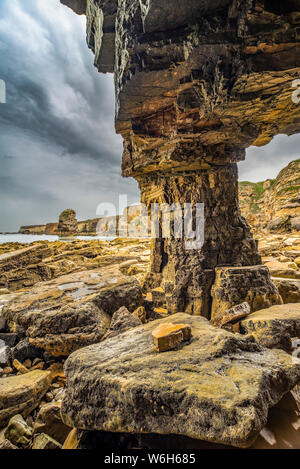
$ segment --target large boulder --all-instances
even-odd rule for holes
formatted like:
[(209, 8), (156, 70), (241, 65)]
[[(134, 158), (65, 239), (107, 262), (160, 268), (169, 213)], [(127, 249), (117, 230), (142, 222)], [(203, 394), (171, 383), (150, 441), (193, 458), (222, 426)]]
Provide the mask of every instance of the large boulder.
[(264, 310), (258, 311), (248, 316), (241, 324), (242, 329), (246, 334), (251, 334), (260, 345), (271, 348), (281, 348), (290, 351), (292, 347), (292, 339), (300, 336), (300, 304), (293, 304), (277, 305)]
[(300, 364), (296, 362), (285, 351), (264, 349), (257, 344), (249, 337), (243, 337), (211, 326), (206, 319), (180, 313), (172, 316), (172, 322), (176, 324), (184, 323), (191, 326), (193, 338), (188, 342), (180, 345), (178, 349), (158, 354), (154, 349), (152, 331), (160, 325), (169, 322), (169, 318), (151, 322), (102, 343), (85, 348), (72, 354), (66, 362), (65, 371), (67, 378), (66, 394), (62, 406), (62, 416), (65, 423), (72, 427), (89, 430), (100, 430), (110, 432), (173, 434), (246, 448), (253, 442), (267, 421), (269, 408), (275, 405), (285, 393), (294, 387), (300, 378)]
[(220, 267), (216, 268), (216, 278), (211, 291), (212, 297), (212, 316), (213, 320), (217, 316), (223, 313), (234, 306), (247, 302), (251, 308), (251, 312), (270, 307), (275, 304), (282, 304), (282, 300), (277, 289), (270, 279), (268, 268), (262, 265), (257, 265), (246, 267)]
[(64, 306), (59, 309), (50, 311), (46, 315), (40, 314), (32, 315), (30, 323), (27, 332), (30, 337), (29, 342), (36, 347), (41, 348), (49, 352), (55, 357), (66, 356), (84, 346), (99, 342), (106, 332), (110, 323), (110, 317), (93, 302), (76, 302), (73, 304)]

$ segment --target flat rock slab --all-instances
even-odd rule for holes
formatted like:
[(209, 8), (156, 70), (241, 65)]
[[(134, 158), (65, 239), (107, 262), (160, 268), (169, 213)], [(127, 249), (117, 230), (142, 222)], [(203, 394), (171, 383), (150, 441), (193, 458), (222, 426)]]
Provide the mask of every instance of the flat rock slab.
[(298, 337), (300, 337), (300, 303), (293, 304), (277, 305), (251, 314), (240, 324), (244, 332), (250, 334), (255, 338), (256, 342), (265, 347), (274, 348), (281, 348), (290, 351), (291, 349), (291, 339)]
[(99, 342), (109, 328), (112, 314), (124, 305), (132, 312), (143, 303), (142, 291), (139, 282), (134, 278), (123, 275), (115, 265), (86, 271), (81, 271), (66, 275), (53, 280), (36, 284), (31, 290), (16, 294), (14, 298), (4, 305), (2, 313), (7, 322), (11, 332), (23, 332), (29, 339), (30, 345), (46, 350), (54, 356), (67, 356), (79, 348)]
[(175, 434), (208, 441), (244, 447), (251, 445), (267, 421), (269, 408), (275, 405), (285, 393), (294, 387), (300, 378), (300, 364), (284, 351), (264, 349), (250, 339), (211, 326), (206, 319), (181, 313), (172, 316), (172, 324), (190, 324), (193, 336), (189, 343), (182, 344), (178, 349), (158, 354), (153, 348), (152, 331), (160, 325), (171, 321), (169, 317), (141, 326), (102, 343), (87, 347), (72, 354), (66, 362), (65, 371), (67, 378), (66, 395), (62, 404), (62, 418), (68, 426), (86, 430), (99, 430), (111, 432)]
[(48, 371), (36, 370), (23, 375), (4, 378), (0, 378), (0, 428), (4, 427), (13, 416), (17, 414), (22, 414), (25, 418), (38, 404), (51, 385), (52, 379), (52, 374)]

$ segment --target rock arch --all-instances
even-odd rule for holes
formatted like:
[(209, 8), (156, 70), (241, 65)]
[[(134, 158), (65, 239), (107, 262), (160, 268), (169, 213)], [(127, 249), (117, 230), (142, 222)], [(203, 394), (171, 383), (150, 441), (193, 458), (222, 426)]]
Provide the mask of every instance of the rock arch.
[(163, 300), (170, 312), (184, 311), (209, 317), (221, 312), (229, 306), (245, 300), (249, 301), (253, 310), (279, 303), (281, 299), (269, 277), (268, 270), (263, 267), (248, 225), (240, 214), (237, 187), (237, 162), (245, 158), (245, 149), (252, 145), (265, 145), (278, 133), (290, 135), (300, 131), (300, 106), (292, 102), (293, 82), (300, 75), (300, 0), (287, 0), (283, 3), (265, 0), (184, 0), (60, 0), (79, 14), (87, 14), (87, 42), (95, 54), (95, 64), (100, 72), (114, 72), (116, 88), (116, 129), (124, 138), (122, 170), (125, 177), (134, 176), (139, 183), (143, 202), (149, 206), (152, 202), (205, 202), (205, 246), (199, 251), (186, 251), (182, 240), (158, 239), (153, 241), (151, 271), (145, 285), (149, 288), (161, 287)]

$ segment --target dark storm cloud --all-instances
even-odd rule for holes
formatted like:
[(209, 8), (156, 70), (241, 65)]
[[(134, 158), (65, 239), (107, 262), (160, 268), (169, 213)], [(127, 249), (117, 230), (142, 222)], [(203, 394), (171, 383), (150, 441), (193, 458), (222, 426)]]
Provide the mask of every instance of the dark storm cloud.
[[(114, 91), (112, 75), (100, 75), (93, 66), (93, 57), (85, 42), (85, 18), (77, 16), (57, 0), (0, 0), (0, 79), (5, 79), (7, 86), (7, 104), (0, 104), (0, 231), (17, 230), (20, 225), (56, 221), (60, 211), (68, 207), (75, 208), (79, 219), (95, 217), (98, 202), (117, 202), (118, 193), (129, 195), (129, 203), (138, 202), (139, 196), (137, 185), (133, 179), (122, 179), (120, 175), (122, 140), (114, 131)], [(258, 180), (274, 176), (289, 161), (298, 157), (299, 137), (288, 138), (280, 137), (265, 149), (250, 149), (245, 163), (240, 164), (241, 179)]]
[(137, 185), (133, 180), (123, 180), (120, 175), (122, 140), (114, 131), (114, 100), (113, 77), (100, 75), (93, 66), (93, 57), (85, 42), (85, 19), (76, 15), (57, 0), (0, 0), (0, 78), (7, 82), (7, 104), (0, 106), (0, 231), (15, 230), (22, 224), (31, 224), (57, 220), (59, 212), (69, 206), (77, 211), (79, 219), (95, 217), (97, 204), (103, 201), (118, 202), (117, 193), (128, 193), (130, 203), (139, 201)]
[[(4, 51), (1, 58), (1, 74), (7, 83), (7, 105), (1, 109), (0, 122), (9, 123), (20, 129), (35, 131), (36, 134), (60, 145), (67, 153), (99, 159), (108, 157), (116, 163), (120, 156), (110, 146), (107, 135), (117, 142), (111, 126), (113, 119), (113, 90), (111, 77), (100, 76), (92, 66), (92, 56), (86, 48), (83, 18), (76, 17), (71, 11), (59, 5), (58, 0), (27, 0), (26, 2), (18, 0), (4, 0), (0, 12), (2, 18), (0, 26), (0, 38)], [(99, 136), (104, 137), (102, 142), (99, 146)], [(106, 135), (102, 136), (105, 127)], [(18, 28), (18, 34), (14, 26)], [(22, 43), (20, 40), (22, 31)]]

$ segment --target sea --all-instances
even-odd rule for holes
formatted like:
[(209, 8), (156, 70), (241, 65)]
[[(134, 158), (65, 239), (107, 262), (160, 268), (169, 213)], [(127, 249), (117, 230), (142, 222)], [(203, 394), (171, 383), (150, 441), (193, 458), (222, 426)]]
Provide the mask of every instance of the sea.
[(42, 235), (20, 234), (0, 234), (0, 244), (9, 243), (15, 243), (30, 244), (34, 242), (41, 241), (53, 241), (72, 242), (75, 240), (86, 240), (86, 241), (98, 239), (102, 241), (110, 241), (115, 238), (109, 237), (85, 236), (61, 237), (54, 235)]

